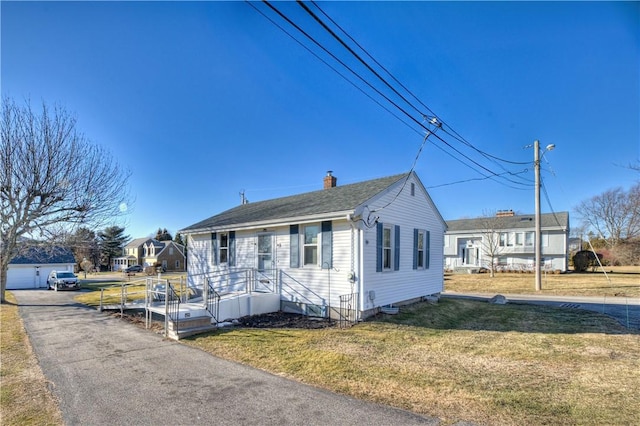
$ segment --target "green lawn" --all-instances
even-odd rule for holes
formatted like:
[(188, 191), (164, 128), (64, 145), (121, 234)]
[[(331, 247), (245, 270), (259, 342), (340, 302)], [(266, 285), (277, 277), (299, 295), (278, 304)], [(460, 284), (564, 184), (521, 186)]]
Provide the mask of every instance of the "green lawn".
[(498, 306), (475, 301), (442, 299), (436, 306), (424, 303), (402, 308), (400, 315), (380, 317), (345, 330), (334, 328), (318, 330), (284, 329), (231, 329), (182, 340), (186, 344), (195, 346), (216, 355), (344, 394), (442, 418), (448, 423), (464, 420), (493, 425), (551, 424), (622, 425), (636, 424), (640, 416), (640, 335), (627, 331), (610, 318), (591, 312), (519, 305)]

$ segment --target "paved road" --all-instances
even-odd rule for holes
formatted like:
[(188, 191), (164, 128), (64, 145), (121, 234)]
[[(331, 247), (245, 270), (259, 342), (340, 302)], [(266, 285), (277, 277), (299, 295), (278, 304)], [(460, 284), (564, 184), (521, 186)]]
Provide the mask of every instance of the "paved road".
[[(636, 330), (640, 329), (640, 298), (613, 297), (567, 296), (503, 294), (509, 302), (534, 304), (560, 307), (570, 309), (583, 309), (598, 312), (615, 318), (619, 323), (628, 328)], [(441, 296), (446, 297), (468, 298), (479, 300), (487, 300), (494, 296), (494, 294), (479, 293), (467, 293), (445, 292)]]
[(74, 302), (75, 292), (49, 292), (45, 290), (13, 290), (19, 309), (39, 363), (59, 402), (65, 425), (182, 425), (186, 424), (253, 425), (377, 425), (439, 424), (439, 419), (421, 417), (409, 412), (364, 402), (311, 387), (245, 366), (223, 360), (196, 349), (167, 340), (158, 335)]

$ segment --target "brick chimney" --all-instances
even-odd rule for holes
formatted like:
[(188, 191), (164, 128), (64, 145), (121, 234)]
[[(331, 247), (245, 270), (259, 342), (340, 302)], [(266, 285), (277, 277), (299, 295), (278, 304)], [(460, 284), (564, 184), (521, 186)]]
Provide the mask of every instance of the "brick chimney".
[(512, 210), (498, 210), (496, 214), (496, 217), (513, 217), (514, 215), (514, 211)]
[(332, 172), (333, 171), (329, 170), (324, 178), (324, 189), (335, 187), (337, 183), (337, 178), (332, 175)]

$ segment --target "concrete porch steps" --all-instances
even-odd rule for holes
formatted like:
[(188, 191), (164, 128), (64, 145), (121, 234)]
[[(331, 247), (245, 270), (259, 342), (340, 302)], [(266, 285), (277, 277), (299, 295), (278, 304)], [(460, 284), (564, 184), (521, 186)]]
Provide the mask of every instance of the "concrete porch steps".
[(180, 319), (178, 323), (170, 320), (168, 324), (167, 336), (178, 341), (181, 338), (210, 331), (217, 329), (217, 325), (212, 323), (212, 317), (208, 315), (202, 315), (204, 316), (199, 316)]

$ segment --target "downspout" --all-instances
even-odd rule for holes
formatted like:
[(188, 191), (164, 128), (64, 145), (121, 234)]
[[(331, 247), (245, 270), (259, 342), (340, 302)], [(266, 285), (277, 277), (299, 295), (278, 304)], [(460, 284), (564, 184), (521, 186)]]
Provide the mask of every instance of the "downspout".
[[(356, 320), (360, 320), (361, 316), (360, 313), (364, 306), (364, 298), (362, 285), (361, 254), (361, 229), (357, 226), (357, 222), (352, 214), (347, 214), (347, 220), (351, 229), (351, 237), (350, 241), (351, 245), (351, 257), (349, 277), (351, 282), (351, 293), (353, 294), (357, 287), (358, 297), (358, 309), (356, 312)], [(357, 282), (357, 286), (353, 287)]]

